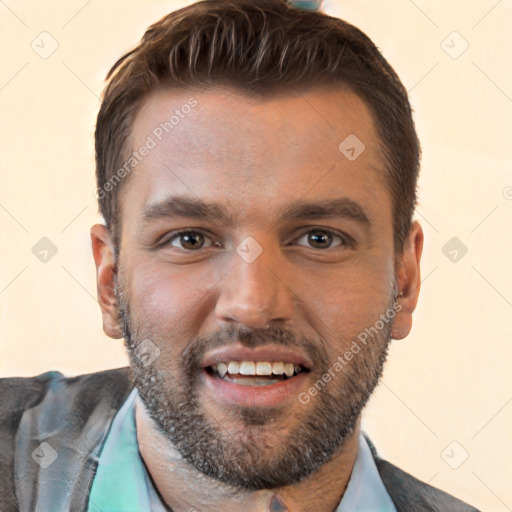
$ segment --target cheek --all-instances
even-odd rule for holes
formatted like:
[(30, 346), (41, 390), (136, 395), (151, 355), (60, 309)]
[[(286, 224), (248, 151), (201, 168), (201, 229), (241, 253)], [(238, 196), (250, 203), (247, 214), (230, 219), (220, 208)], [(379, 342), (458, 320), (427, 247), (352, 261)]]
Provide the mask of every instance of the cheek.
[(386, 311), (392, 298), (393, 267), (388, 262), (374, 258), (369, 265), (367, 261), (361, 261), (349, 268), (340, 269), (321, 275), (310, 272), (308, 283), (317, 283), (313, 286), (306, 283), (300, 295), (303, 300), (304, 315), (308, 315), (308, 308), (310, 317), (319, 319), (322, 332), (328, 329), (326, 335), (330, 337), (338, 337), (343, 340), (351, 339), (368, 327), (374, 324), (380, 314)]
[(147, 334), (154, 333), (159, 337), (166, 339), (181, 339), (185, 341), (196, 335), (197, 328), (200, 324), (199, 317), (205, 306), (211, 284), (217, 282), (211, 272), (198, 267), (187, 269), (181, 268), (174, 268), (166, 263), (149, 264), (145, 263), (135, 267), (130, 288), (130, 294), (131, 312), (139, 327), (143, 328)]

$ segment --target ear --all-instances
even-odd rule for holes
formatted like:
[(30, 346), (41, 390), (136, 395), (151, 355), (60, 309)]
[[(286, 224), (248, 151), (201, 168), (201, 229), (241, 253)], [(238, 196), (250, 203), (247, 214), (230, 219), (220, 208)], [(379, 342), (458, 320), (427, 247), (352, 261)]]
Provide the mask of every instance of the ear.
[(114, 249), (109, 232), (106, 226), (101, 224), (97, 224), (91, 227), (90, 233), (91, 237), (93, 254), (96, 267), (97, 289), (98, 301), (102, 312), (104, 332), (111, 338), (117, 339), (122, 337), (122, 327), (119, 321), (119, 312), (116, 297), (115, 298), (114, 278), (117, 272)]
[(424, 238), (422, 228), (418, 222), (414, 220), (409, 235), (404, 243), (404, 248), (402, 254), (397, 258), (396, 267), (396, 274), (399, 296), (397, 301), (400, 306), (395, 317), (391, 335), (393, 339), (404, 339), (409, 333), (412, 326), (412, 314), (415, 309), (418, 299), (421, 281), (420, 274), (420, 260), (422, 252)]

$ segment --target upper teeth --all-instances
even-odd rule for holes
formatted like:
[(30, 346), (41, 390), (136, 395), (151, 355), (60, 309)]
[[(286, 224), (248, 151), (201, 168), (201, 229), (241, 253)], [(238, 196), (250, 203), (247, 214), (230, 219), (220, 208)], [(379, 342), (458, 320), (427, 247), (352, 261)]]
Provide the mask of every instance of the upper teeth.
[(227, 363), (222, 362), (212, 366), (212, 369), (218, 373), (222, 378), (228, 373), (231, 375), (258, 375), (262, 376), (279, 375), (285, 375), (288, 377), (292, 377), (295, 372), (298, 373), (302, 370), (301, 367), (287, 362), (235, 361), (231, 361)]

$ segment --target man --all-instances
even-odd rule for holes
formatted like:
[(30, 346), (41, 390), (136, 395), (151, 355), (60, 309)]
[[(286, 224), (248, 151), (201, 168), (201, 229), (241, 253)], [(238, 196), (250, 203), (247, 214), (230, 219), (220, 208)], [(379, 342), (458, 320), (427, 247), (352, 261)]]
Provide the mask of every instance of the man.
[(67, 379), (55, 371), (29, 379), (4, 379), (1, 383), (1, 510), (174, 511), (468, 511), (476, 509), (416, 479), (380, 458), (360, 427), (361, 412), (380, 379), (390, 340), (407, 337), (418, 297), (423, 236), (420, 225), (413, 221), (420, 152), (406, 92), (395, 73), (366, 35), (342, 20), (289, 6), (282, 0), (210, 0), (173, 12), (149, 28), (138, 46), (119, 60), (110, 71), (96, 126), (96, 166), (99, 205), (106, 224), (92, 226), (91, 235), (104, 330), (111, 338), (125, 338), (131, 367)]

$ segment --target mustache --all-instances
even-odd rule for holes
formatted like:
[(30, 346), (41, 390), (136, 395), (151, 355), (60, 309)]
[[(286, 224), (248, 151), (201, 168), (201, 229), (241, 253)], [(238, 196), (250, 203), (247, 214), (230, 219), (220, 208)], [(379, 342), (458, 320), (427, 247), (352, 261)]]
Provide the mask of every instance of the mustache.
[(183, 349), (180, 355), (183, 367), (188, 370), (188, 374), (193, 374), (201, 369), (201, 362), (207, 351), (239, 343), (249, 348), (255, 348), (266, 345), (276, 345), (300, 349), (306, 353), (316, 368), (324, 368), (328, 366), (328, 358), (325, 343), (320, 336), (316, 342), (307, 338), (295, 336), (291, 331), (280, 326), (271, 326), (261, 329), (254, 329), (242, 327), (228, 326), (228, 327), (204, 336), (195, 338)]
[[(214, 349), (239, 343), (249, 348), (255, 348), (266, 345), (279, 345), (291, 348), (298, 348), (305, 352), (313, 364), (313, 367), (319, 370), (329, 368), (329, 359), (327, 353), (326, 343), (320, 334), (316, 336), (314, 341), (302, 336), (295, 336), (292, 331), (279, 325), (271, 324), (265, 328), (257, 329), (231, 325), (209, 334), (195, 338), (189, 342), (179, 355), (182, 367), (191, 381), (200, 369), (201, 371), (201, 361), (206, 353)], [(114, 277), (114, 289), (119, 308), (119, 320), (121, 324), (126, 347), (131, 350), (138, 343), (132, 336), (130, 304), (123, 292), (116, 273)]]

